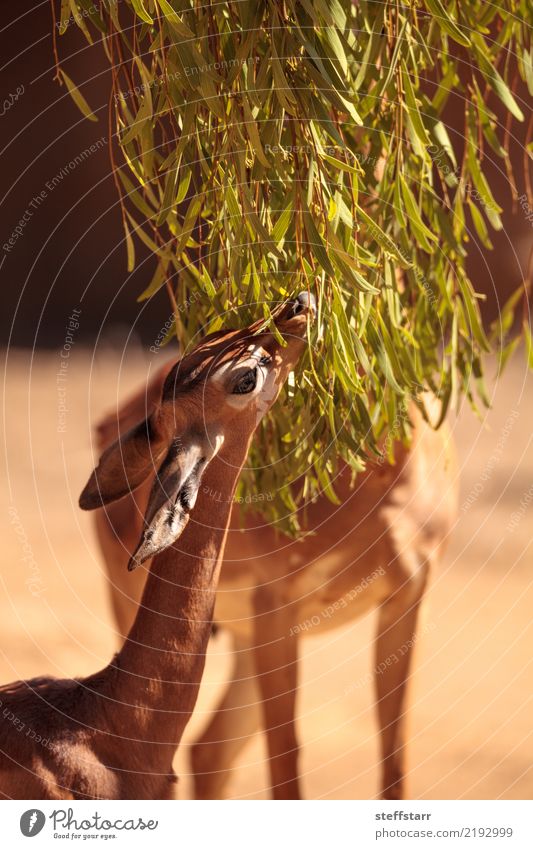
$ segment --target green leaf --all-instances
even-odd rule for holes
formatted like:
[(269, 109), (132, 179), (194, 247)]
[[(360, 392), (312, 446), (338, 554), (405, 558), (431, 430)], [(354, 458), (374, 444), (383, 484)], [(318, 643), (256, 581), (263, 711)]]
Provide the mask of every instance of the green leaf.
[(487, 249), (492, 250), (493, 246), (489, 239), (488, 232), (481, 214), (474, 203), (468, 198), (468, 204), (476, 231), (482, 243)]
[(309, 249), (316, 257), (318, 261), (327, 274), (335, 277), (335, 273), (327, 254), (323, 241), (317, 230), (310, 212), (304, 209), (304, 217), (305, 227), (307, 232)]
[(529, 49), (523, 48), (522, 53), (522, 60), (523, 76), (526, 82), (530, 96), (533, 96), (533, 45)]
[(254, 118), (246, 97), (243, 97), (242, 104), (246, 123), (245, 128), (255, 154), (257, 158), (265, 167), (270, 168), (270, 163), (265, 154), (256, 122)]
[(340, 170), (353, 174), (357, 174), (362, 172), (361, 166), (353, 166), (348, 163), (338, 159), (326, 153), (321, 153), (321, 158), (327, 162)]
[(468, 147), (468, 157), (467, 159), (470, 172), (474, 182), (474, 185), (486, 215), (495, 230), (501, 230), (503, 226), (500, 218), (501, 208), (496, 202), (491, 192), (487, 181), (481, 170), (474, 146), (471, 140), (469, 140)]
[(195, 225), (202, 207), (203, 197), (199, 195), (193, 198), (190, 202), (185, 215), (182, 226), (177, 234), (178, 237), (175, 249), (176, 256), (180, 256), (192, 236)]
[(401, 182), (398, 175), (394, 181), (394, 211), (399, 224), (401, 228), (405, 228), (407, 224), (403, 209), (403, 203), (401, 197)]
[(291, 201), (278, 218), (272, 230), (272, 241), (279, 246), (285, 236), (292, 218), (293, 212), (293, 206)]
[(290, 113), (294, 112), (294, 107), (296, 103), (296, 98), (290, 87), (280, 60), (277, 54), (274, 40), (273, 39), (271, 47), (272, 51), (271, 60), (275, 86), (274, 91), (281, 105)]
[(83, 13), (80, 13), (80, 9), (78, 7), (78, 0), (69, 0), (69, 3), (72, 15), (73, 20), (78, 28), (82, 31), (85, 37), (89, 44), (92, 44), (93, 42), (91, 35), (86, 25)]
[(424, 223), (413, 194), (402, 175), (400, 173), (399, 178), (401, 187), (401, 191), (405, 206), (405, 211), (409, 217), (410, 223), (418, 242), (423, 249), (429, 253), (433, 252), (433, 246), (429, 243), (438, 241), (436, 236), (429, 229)]
[(175, 200), (175, 204), (180, 205), (187, 195), (189, 188), (192, 176), (192, 171), (190, 168), (186, 168), (181, 170), (184, 171), (180, 179), (177, 192)]
[[(147, 246), (150, 251), (159, 256), (161, 254), (161, 250), (156, 243), (152, 240), (141, 226), (139, 226), (131, 214), (126, 210), (126, 215), (128, 220), (132, 225), (136, 236)], [(128, 233), (126, 224), (124, 222), (124, 228)], [(133, 247), (133, 241), (130, 246)], [(128, 270), (131, 270), (128, 266)]]
[(533, 371), (533, 341), (531, 328), (528, 321), (524, 321), (523, 326), (523, 330), (525, 342), (526, 358), (527, 364), (529, 369)]
[(177, 13), (172, 7), (168, 0), (156, 0), (163, 13), (167, 20), (172, 24), (175, 31), (183, 38), (194, 38), (194, 34), (190, 28), (184, 23)]
[(230, 215), (233, 219), (237, 220), (241, 220), (243, 214), (235, 193), (232, 186), (228, 185), (226, 188), (225, 199)]
[(135, 12), (142, 20), (151, 25), (154, 23), (153, 18), (149, 14), (146, 9), (144, 5), (143, 0), (131, 0), (132, 5)]
[(315, 472), (322, 488), (322, 493), (326, 496), (329, 501), (335, 505), (339, 505), (342, 503), (336, 494), (330, 477), (325, 467), (317, 463), (314, 467)]
[(458, 281), (469, 322), (469, 329), (482, 350), (487, 352), (490, 351), (490, 346), (482, 326), (478, 308), (471, 287), (466, 279), (461, 272), (458, 276)]
[(403, 267), (409, 267), (410, 263), (404, 257), (395, 243), (361, 207), (357, 204), (357, 214), (359, 219), (365, 224), (369, 231), (371, 236), (381, 245), (381, 247)]
[(337, 32), (333, 26), (327, 26), (322, 31), (326, 41), (330, 47), (333, 54), (338, 63), (343, 75), (347, 75), (348, 71), (348, 63), (342, 42)]
[(209, 297), (213, 299), (216, 297), (216, 290), (215, 286), (210, 277), (208, 270), (204, 267), (201, 274), (199, 279), (201, 282), (202, 287)]
[(155, 271), (147, 288), (138, 296), (137, 301), (140, 302), (147, 300), (159, 290), (165, 284), (167, 277), (167, 266), (160, 262), (159, 262), (156, 267)]
[(74, 83), (63, 70), (62, 68), (59, 68), (59, 73), (66, 85), (70, 95), (81, 112), (85, 117), (94, 122), (98, 121), (97, 117), (91, 110), (87, 102)]
[(458, 43), (466, 47), (470, 47), (471, 43), (470, 39), (459, 27), (446, 10), (443, 4), (438, 0), (424, 0), (425, 4), (430, 12), (435, 16), (440, 27), (446, 32)]
[(499, 73), (490, 54), (483, 38), (479, 33), (472, 34), (472, 42), (475, 48), (477, 58), (480, 70), (488, 84), (491, 86), (502, 102), (515, 118), (520, 121), (524, 121), (524, 116), (511, 91)]
[(408, 70), (405, 62), (402, 58), (401, 67), (402, 65), (402, 77), (405, 89), (406, 103), (408, 111), (416, 133), (423, 145), (430, 146), (430, 140), (426, 129), (424, 125)]
[(98, 8), (94, 1), (95, 0), (77, 0), (77, 5), (84, 9), (89, 22), (93, 25), (102, 33), (106, 34), (106, 27), (102, 19), (98, 13)]
[(498, 377), (501, 376), (509, 360), (516, 350), (521, 340), (520, 334), (512, 339), (501, 347), (498, 353)]
[[(161, 319), (185, 346), (200, 333), (259, 320), (280, 337), (269, 308), (304, 287), (316, 293), (318, 312), (299, 366), (253, 442), (239, 492), (276, 493), (261, 509), (280, 530), (298, 532), (293, 511), (334, 483), (340, 459), (358, 474), (368, 454), (382, 457), (375, 440), (386, 447), (382, 462), (394, 462), (396, 440), (411, 438), (400, 410), (410, 398), (424, 416), (422, 388), (437, 398), (443, 419), (464, 394), (473, 406), (489, 399), (482, 381), (488, 344), (467, 260), (479, 239), (488, 250), (490, 226), (500, 227), (494, 168), (484, 164), (492, 157), (513, 182), (506, 146), (510, 121), (526, 111), (512, 92), (516, 71), (533, 93), (531, 33), (525, 23), (525, 0), (517, 4), (429, 0), (424, 4), (302, 0), (261, 3), (205, 4), (166, 0), (125, 1), (62, 0), (60, 27), (78, 9), (85, 37), (100, 41), (114, 78), (110, 133), (120, 142), (113, 159), (122, 193), (128, 268), (134, 268), (137, 238), (156, 259), (140, 299), (150, 297), (176, 274), (177, 327), (163, 304)], [(521, 292), (508, 299), (489, 338), (501, 367), (524, 340), (530, 366), (533, 359), (530, 327), (517, 327)], [(465, 103), (466, 127), (448, 129), (449, 109), (460, 100)], [(525, 157), (533, 156), (533, 144), (525, 139)], [(520, 198), (523, 218), (528, 216), (525, 198)], [(302, 481), (294, 491), (286, 481)]]
[(361, 60), (360, 68), (354, 82), (354, 90), (358, 91), (363, 81), (368, 74), (369, 69), (375, 67), (378, 54), (385, 42), (382, 20), (377, 15), (370, 32), (364, 54)]
[(369, 342), (373, 351), (376, 356), (387, 382), (392, 389), (400, 395), (404, 395), (404, 390), (397, 381), (393, 369), (383, 342), (376, 329), (373, 322), (369, 322), (367, 328)]
[(70, 9), (70, 0), (61, 0), (60, 15), (59, 25), (58, 30), (60, 35), (63, 35), (66, 31), (69, 25), (71, 12)]
[(454, 168), (457, 169), (457, 161), (455, 155), (455, 153), (446, 128), (443, 122), (439, 120), (435, 122), (432, 128), (432, 132), (437, 142), (446, 153), (448, 156)]
[(158, 227), (162, 226), (172, 212), (178, 169), (177, 167), (170, 171), (167, 177), (164, 194), (159, 214), (156, 223)]
[(154, 210), (149, 205), (145, 199), (138, 190), (137, 190), (121, 168), (120, 167), (117, 171), (118, 176), (126, 191), (128, 200), (134, 203), (136, 207), (146, 218), (148, 220), (152, 218), (154, 214)]
[(144, 91), (140, 105), (134, 120), (121, 139), (121, 145), (127, 145), (132, 141), (141, 135), (143, 128), (147, 122), (151, 120), (153, 107), (149, 86), (145, 86)]
[(127, 268), (128, 272), (132, 272), (135, 266), (135, 250), (132, 238), (129, 229), (125, 220), (124, 219), (123, 223), (125, 235), (125, 239), (127, 248)]
[(502, 308), (498, 319), (494, 321), (492, 325), (493, 334), (492, 338), (496, 340), (498, 335), (506, 336), (513, 326), (515, 319), (515, 312), (518, 305), (524, 296), (525, 292), (524, 286), (522, 283), (508, 298)]

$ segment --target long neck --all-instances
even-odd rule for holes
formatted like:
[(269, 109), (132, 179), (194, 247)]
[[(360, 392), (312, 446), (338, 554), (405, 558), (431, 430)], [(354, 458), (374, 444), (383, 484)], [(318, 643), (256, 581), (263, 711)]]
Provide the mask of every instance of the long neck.
[(249, 440), (242, 439), (240, 445), (224, 446), (206, 469), (196, 504), (188, 524), (175, 545), (154, 558), (148, 577), (140, 608), (128, 637), (116, 660), (118, 683), (114, 697), (118, 720), (126, 723), (135, 739), (155, 742), (158, 746), (150, 747), (150, 755), (170, 763), (195, 705), (203, 672), (207, 645), (211, 631), (216, 591), (235, 487), (249, 447)]

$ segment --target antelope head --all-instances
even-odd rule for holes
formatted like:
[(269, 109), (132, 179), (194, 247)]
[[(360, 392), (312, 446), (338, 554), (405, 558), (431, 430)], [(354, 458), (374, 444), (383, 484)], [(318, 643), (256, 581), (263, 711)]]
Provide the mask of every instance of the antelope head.
[(285, 342), (283, 346), (271, 331), (259, 332), (262, 322), (256, 322), (246, 329), (222, 331), (207, 337), (195, 348), (172, 367), (163, 386), (160, 403), (150, 416), (105, 450), (79, 499), (81, 509), (90, 510), (107, 505), (131, 493), (151, 475), (155, 476), (144, 519), (144, 532), (127, 568), (133, 569), (174, 543), (185, 527), (196, 500), (203, 472), (227, 439), (240, 440), (247, 445), (257, 425), (274, 403), (282, 386), (303, 350), (308, 317), (315, 312), (314, 298), (305, 292), (285, 304), (275, 314), (275, 325)]

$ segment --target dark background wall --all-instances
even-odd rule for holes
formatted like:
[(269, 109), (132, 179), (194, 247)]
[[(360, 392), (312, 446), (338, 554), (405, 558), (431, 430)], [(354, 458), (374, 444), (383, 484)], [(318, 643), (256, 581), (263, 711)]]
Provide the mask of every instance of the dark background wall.
[[(99, 331), (107, 337), (124, 336), (132, 329), (147, 345), (151, 344), (170, 313), (164, 291), (147, 304), (138, 304), (135, 300), (152, 276), (153, 261), (136, 241), (138, 267), (131, 276), (127, 273), (121, 221), (110, 166), (107, 110), (111, 80), (101, 46), (89, 48), (74, 23), (59, 40), (60, 57), (69, 76), (82, 84), (83, 93), (100, 119), (96, 124), (84, 120), (65, 89), (54, 80), (51, 9), (48, 0), (36, 4), (25, 1), (6, 5), (1, 35), (2, 79), (2, 103), (23, 86), (24, 90), (0, 118), (1, 140), (0, 195), (1, 199), (0, 246), (6, 243), (25, 212), (28, 219), (22, 233), (9, 252), (0, 247), (2, 306), (0, 310), (0, 330), (3, 344), (56, 347), (63, 339), (66, 321), (74, 308), (81, 309), (78, 341), (94, 342)], [(532, 230), (522, 210), (512, 211), (507, 181), (500, 164), (486, 166), (496, 178), (496, 196), (505, 210), (503, 232), (492, 235), (496, 251), (488, 255), (472, 244), (472, 264), (477, 288), (489, 295), (485, 311), (488, 318), (495, 316), (499, 301), (523, 280)], [(519, 191), (523, 191), (522, 163), (525, 127), (520, 127), (511, 152), (518, 169)], [(459, 100), (448, 110), (452, 132), (462, 135), (463, 105)], [(73, 169), (68, 165), (93, 143), (99, 148)], [(530, 113), (528, 93), (522, 87), (518, 93), (524, 112)], [(50, 192), (45, 185), (63, 170), (67, 172)], [(30, 207), (33, 198), (44, 191), (46, 195), (38, 207)]]
[[(37, 4), (25, 1), (8, 5), (11, 19), (3, 24), (0, 51), (2, 59), (2, 102), (23, 86), (25, 90), (1, 118), (0, 196), (1, 200), (0, 247), (2, 305), (0, 311), (2, 342), (19, 345), (56, 346), (64, 337), (64, 327), (73, 308), (82, 309), (77, 339), (93, 342), (100, 329), (105, 335), (124, 334), (132, 327), (150, 345), (170, 312), (164, 292), (147, 305), (135, 301), (152, 276), (154, 260), (136, 243), (139, 266), (133, 275), (128, 274), (120, 213), (110, 165), (107, 110), (111, 79), (100, 45), (90, 48), (74, 23), (59, 40), (60, 54), (67, 74), (78, 82), (86, 82), (81, 89), (100, 120), (95, 123), (85, 120), (63, 87), (54, 80), (51, 9), (48, 0)], [(21, 235), (8, 253), (2, 248), (25, 213), (27, 220)], [(97, 148), (72, 169), (69, 165), (93, 144)], [(31, 206), (32, 199), (43, 191), (47, 194), (41, 204)], [(63, 171), (63, 177), (55, 186), (50, 182)]]

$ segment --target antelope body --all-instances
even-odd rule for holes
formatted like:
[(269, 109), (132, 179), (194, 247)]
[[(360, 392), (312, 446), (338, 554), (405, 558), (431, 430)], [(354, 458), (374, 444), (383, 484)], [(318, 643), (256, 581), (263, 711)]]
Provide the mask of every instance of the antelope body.
[[(34, 679), (0, 687), (0, 798), (77, 799), (171, 798), (175, 777), (171, 764), (198, 694), (212, 622), (216, 589), (234, 490), (257, 423), (270, 407), (302, 349), (310, 301), (304, 294), (278, 311), (277, 324), (288, 343), (283, 348), (269, 332), (259, 333), (259, 324), (238, 332), (222, 332), (207, 340), (171, 369), (148, 416), (106, 450), (79, 499), (84, 510), (111, 504), (148, 480), (150, 484), (143, 521), (138, 525), (139, 535), (123, 568), (135, 569), (143, 562), (151, 559), (142, 601), (122, 649), (105, 669), (83, 680)], [(216, 505), (203, 490), (222, 493)], [(22, 726), (31, 731), (30, 737), (16, 732)]]
[[(456, 473), (449, 433), (444, 427), (435, 432), (414, 409), (409, 412), (414, 426), (411, 447), (395, 446), (395, 462), (371, 464), (351, 488), (349, 470), (343, 467), (334, 486), (342, 501), (339, 507), (322, 496), (306, 508), (305, 534), (299, 540), (289, 540), (256, 517), (251, 517), (243, 534), (237, 519), (231, 524), (216, 598), (215, 621), (233, 634), (235, 648), (233, 677), (206, 731), (191, 750), (197, 797), (218, 798), (226, 796), (231, 767), (250, 736), (263, 727), (267, 737), (273, 798), (299, 798), (298, 743), (295, 725), (299, 638), (341, 625), (376, 607), (378, 611), (375, 664), (381, 671), (375, 678), (378, 718), (381, 735), (382, 772), (381, 791), (383, 798), (402, 798), (405, 792), (404, 723), (406, 692), (419, 609), (430, 568), (441, 556), (456, 515)], [(98, 535), (108, 572), (113, 606), (120, 634), (126, 634), (142, 594), (145, 573), (136, 572), (134, 583), (126, 580), (124, 567), (137, 537), (149, 488), (148, 482), (128, 497), (95, 514)], [(150, 409), (166, 377), (166, 366), (137, 395), (96, 427), (100, 449), (134, 424)], [(388, 666), (387, 658), (398, 658)]]

